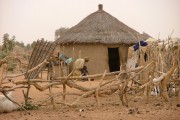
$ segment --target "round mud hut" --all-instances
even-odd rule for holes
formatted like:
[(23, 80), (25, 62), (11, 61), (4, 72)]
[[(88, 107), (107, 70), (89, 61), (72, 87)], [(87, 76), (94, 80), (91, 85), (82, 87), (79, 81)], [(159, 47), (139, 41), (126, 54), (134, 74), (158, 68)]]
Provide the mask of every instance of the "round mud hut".
[(103, 10), (103, 6), (104, 5), (100, 4), (97, 11), (89, 15), (81, 21), (76, 25), (71, 28), (56, 40), (57, 43), (64, 48), (64, 53), (66, 56), (73, 57), (76, 59), (80, 57), (83, 58), (87, 57), (90, 59), (89, 60), (86, 64), (89, 74), (102, 73), (106, 70), (109, 72), (118, 71), (121, 69), (125, 69), (125, 67), (128, 55), (128, 50), (129, 46), (133, 44), (138, 42), (138, 40), (137, 36), (139, 33), (133, 29), (129, 27), (105, 11)]

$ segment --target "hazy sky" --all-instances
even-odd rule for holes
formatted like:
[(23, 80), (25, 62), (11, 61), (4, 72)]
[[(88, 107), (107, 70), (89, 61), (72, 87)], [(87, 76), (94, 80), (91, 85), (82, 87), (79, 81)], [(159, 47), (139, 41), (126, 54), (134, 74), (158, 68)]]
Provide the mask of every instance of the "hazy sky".
[(172, 37), (180, 37), (180, 0), (0, 0), (0, 43), (2, 42), (2, 38), (4, 33), (9, 33), (10, 36), (15, 35), (17, 40), (26, 43), (30, 43), (40, 38), (45, 38), (45, 40), (52, 41), (54, 40), (54, 34), (55, 30), (61, 27), (72, 27), (78, 23), (88, 15), (98, 10), (98, 4), (103, 4), (103, 9), (130, 27), (136, 30), (141, 33), (144, 31), (153, 37), (157, 39), (160, 32), (160, 39), (164, 39), (174, 30)]

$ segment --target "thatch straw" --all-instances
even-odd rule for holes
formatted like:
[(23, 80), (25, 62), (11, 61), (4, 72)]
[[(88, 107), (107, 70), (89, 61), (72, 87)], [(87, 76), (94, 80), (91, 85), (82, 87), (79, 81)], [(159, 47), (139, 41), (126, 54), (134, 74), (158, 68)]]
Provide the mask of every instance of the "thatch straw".
[(89, 43), (93, 43), (112, 44), (118, 44), (122, 43), (127, 44), (137, 43), (138, 41), (137, 36), (138, 32), (124, 24), (114, 17), (108, 13), (103, 10), (101, 5), (99, 5), (99, 10), (91, 14), (84, 19), (79, 23), (73, 27), (68, 31), (61, 36), (57, 41), (59, 44), (74, 43), (85, 43), (85, 44)]

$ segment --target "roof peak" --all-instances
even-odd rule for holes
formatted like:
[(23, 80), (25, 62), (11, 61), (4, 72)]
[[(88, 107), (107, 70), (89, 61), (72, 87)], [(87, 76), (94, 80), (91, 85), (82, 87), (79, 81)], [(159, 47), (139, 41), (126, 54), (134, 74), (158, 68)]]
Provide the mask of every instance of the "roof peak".
[(98, 10), (101, 11), (103, 10), (103, 4), (99, 4), (98, 6)]

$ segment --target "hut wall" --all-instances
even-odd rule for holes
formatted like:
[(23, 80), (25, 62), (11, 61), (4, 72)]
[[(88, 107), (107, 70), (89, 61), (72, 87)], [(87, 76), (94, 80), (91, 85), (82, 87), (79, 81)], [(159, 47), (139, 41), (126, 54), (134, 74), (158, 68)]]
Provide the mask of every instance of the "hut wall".
[[(72, 59), (76, 60), (80, 56), (82, 58), (88, 57), (89, 59), (90, 60), (86, 63), (87, 69), (88, 67), (89, 74), (94, 74), (103, 73), (105, 69), (106, 70), (109, 72), (108, 55), (108, 48), (114, 48), (119, 47), (120, 60), (124, 62), (126, 62), (128, 53), (128, 46), (123, 44), (124, 45), (113, 45), (95, 44), (76, 44), (72, 45), (73, 44), (69, 45), (65, 45), (64, 47), (60, 46), (62, 47), (60, 48), (64, 50), (64, 54), (69, 57), (73, 57), (73, 47), (74, 49), (74, 58)], [(121, 46), (123, 47), (120, 47)]]
[(105, 46), (101, 45), (95, 45), (84, 44), (80, 45), (68, 45), (64, 46), (64, 54), (69, 57), (73, 57), (73, 47), (74, 49), (74, 58), (72, 59), (76, 60), (80, 55), (80, 58), (83, 58), (88, 57), (89, 59), (90, 60), (86, 63), (87, 69), (88, 67), (89, 74), (103, 73), (105, 69), (108, 70), (109, 70), (108, 65), (108, 59), (107, 52), (108, 52)]

